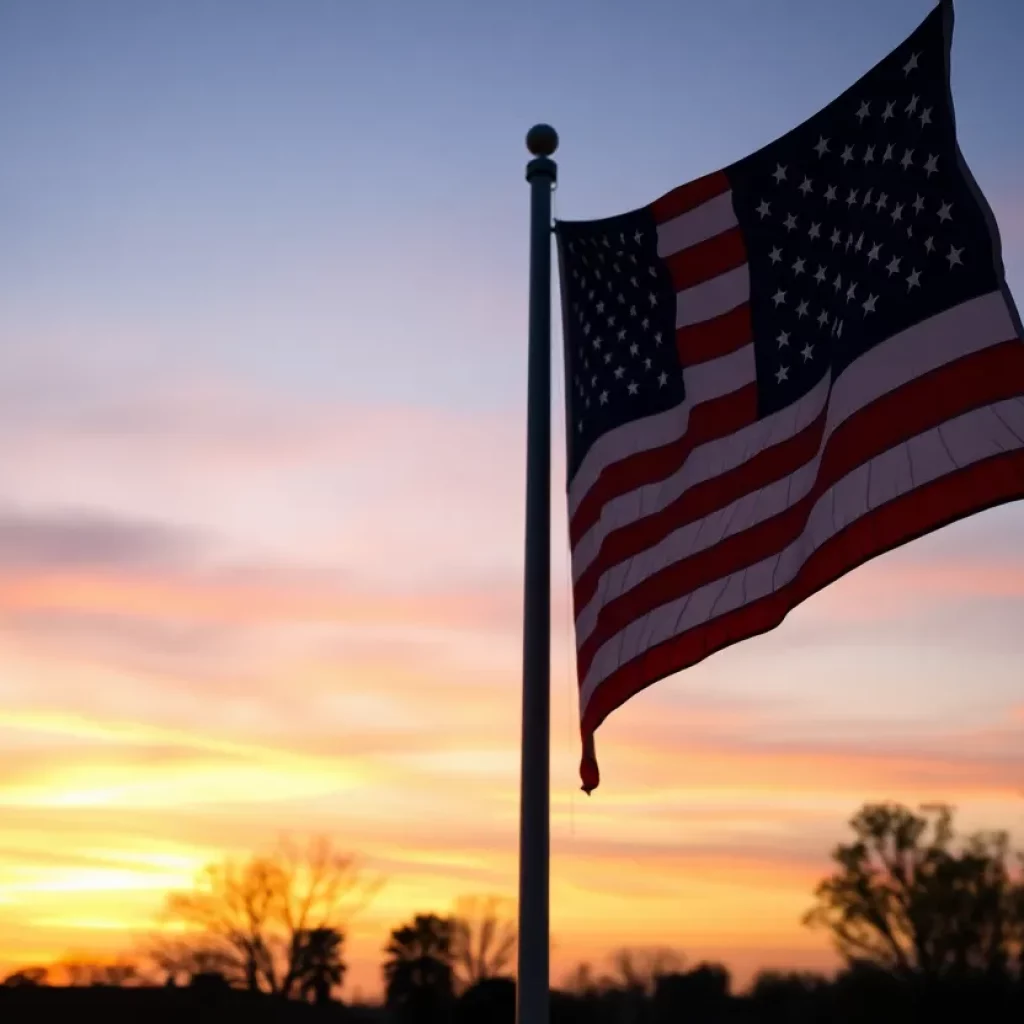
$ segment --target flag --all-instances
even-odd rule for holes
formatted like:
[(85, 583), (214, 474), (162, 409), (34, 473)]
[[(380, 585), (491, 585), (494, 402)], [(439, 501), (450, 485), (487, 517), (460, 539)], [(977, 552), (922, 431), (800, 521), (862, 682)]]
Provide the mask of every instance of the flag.
[(794, 130), (745, 159), (674, 190), (642, 209), (604, 220), (557, 223), (566, 362), (569, 521), (585, 791), (599, 784), (592, 734), (609, 713), (639, 690), (729, 645), (777, 627), (795, 606), (865, 561), (960, 518), (1024, 495), (1024, 347), (1020, 320), (1005, 282), (996, 224), (958, 149), (949, 81), (952, 5), (942, 2), (909, 38), (834, 102)]

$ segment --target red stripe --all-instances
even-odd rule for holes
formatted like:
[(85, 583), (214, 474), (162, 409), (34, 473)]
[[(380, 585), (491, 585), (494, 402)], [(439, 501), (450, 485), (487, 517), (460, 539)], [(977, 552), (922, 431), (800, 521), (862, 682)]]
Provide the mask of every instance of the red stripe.
[(650, 548), (681, 527), (705, 517), (756, 490), (793, 473), (810, 461), (819, 450), (827, 418), (826, 409), (801, 432), (778, 444), (762, 449), (753, 458), (718, 476), (694, 485), (661, 510), (610, 532), (603, 541), (594, 559), (573, 586), (574, 605), (577, 612), (583, 609), (595, 594), (601, 577), (607, 570)]
[[(685, 559), (672, 563), (604, 606), (599, 613), (596, 627), (579, 648), (578, 663), (579, 678), (583, 680), (599, 647), (633, 621), (657, 607), (781, 551), (803, 532), (814, 504), (827, 489), (869, 459), (922, 432), (974, 409), (1024, 393), (1024, 347), (1016, 340), (986, 349), (928, 373), (871, 403), (837, 428), (825, 447), (814, 486), (806, 496), (782, 512)], [(632, 538), (644, 550), (676, 526), (659, 514), (656, 531), (645, 532), (647, 519), (639, 522)], [(616, 563), (600, 558), (603, 568)]]
[(735, 227), (675, 253), (663, 259), (669, 271), (676, 291), (681, 291), (747, 263), (747, 255), (740, 227)]
[(752, 341), (753, 335), (749, 303), (744, 303), (729, 311), (709, 320), (677, 329), (676, 334), (677, 351), (683, 366), (690, 366), (729, 354)]
[[(1010, 342), (967, 356), (921, 376), (862, 409), (839, 427), (828, 443), (819, 471), (819, 480), (832, 469), (848, 472), (857, 462), (844, 470), (828, 452), (834, 448), (850, 444), (848, 463), (869, 448), (873, 455), (896, 440), (919, 433), (954, 415), (986, 403), (989, 389), (1019, 388), (1024, 373), (1021, 369), (1022, 350), (1018, 342)], [(820, 446), (827, 418), (827, 408), (798, 434), (764, 450), (735, 468), (690, 488), (664, 509), (608, 533), (594, 559), (574, 584), (574, 604), (578, 612), (590, 601), (604, 572), (660, 542), (674, 530), (702, 518), (756, 490), (793, 473), (812, 459)], [(932, 400), (934, 393), (944, 397), (938, 405)], [(958, 399), (967, 406), (958, 410)]]
[(655, 222), (661, 224), (694, 208), (722, 193), (728, 191), (730, 187), (728, 179), (724, 172), (719, 171), (678, 187), (653, 202), (650, 206)]
[[(589, 700), (581, 722), (585, 749), (593, 755), (592, 734), (611, 711), (652, 683), (695, 664), (722, 648), (776, 628), (791, 610), (818, 591), (869, 560), (925, 534), (993, 506), (1024, 497), (1024, 452), (1020, 450), (992, 457), (941, 478), (904, 495), (859, 518), (819, 548), (801, 568), (794, 580), (774, 593), (703, 624), (644, 652), (603, 681)], [(580, 767), (589, 789), (597, 784), (596, 761)]]
[(668, 476), (679, 468), (697, 445), (726, 436), (754, 422), (757, 417), (757, 387), (752, 383), (736, 391), (697, 405), (691, 411), (687, 431), (683, 436), (664, 446), (639, 452), (615, 462), (603, 470), (580, 504), (570, 523), (570, 542), (573, 547), (588, 529), (598, 520), (605, 504), (617, 496)]

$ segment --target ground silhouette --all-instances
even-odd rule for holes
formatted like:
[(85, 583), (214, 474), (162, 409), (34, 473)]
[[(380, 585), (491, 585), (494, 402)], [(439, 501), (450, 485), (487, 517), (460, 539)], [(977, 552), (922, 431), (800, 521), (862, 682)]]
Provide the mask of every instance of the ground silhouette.
[[(670, 949), (621, 949), (611, 954), (607, 974), (582, 963), (551, 997), (551, 1024), (906, 1024), (958, 1017), (966, 1021), (1024, 1021), (1024, 875), (1005, 833), (990, 831), (958, 838), (951, 808), (936, 805), (916, 812), (900, 804), (868, 804), (850, 820), (852, 839), (833, 850), (833, 870), (817, 885), (805, 923), (828, 933), (846, 964), (833, 978), (806, 972), (762, 972), (746, 992), (735, 993), (726, 967), (706, 962), (687, 968), (681, 955)], [(173, 943), (150, 943), (137, 956), (100, 964), (79, 957), (48, 967), (28, 965), (10, 974), (0, 986), (0, 1022), (80, 1018), (112, 1023), (133, 1021), (350, 1022), (357, 1024), (513, 1024), (516, 983), (506, 975), (514, 960), (515, 934), (507, 904), (489, 897), (460, 900), (462, 915), (425, 912), (394, 928), (383, 951), (382, 972), (386, 995), (381, 1006), (347, 1006), (340, 998), (345, 969), (343, 896), (371, 893), (376, 886), (354, 872), (352, 859), (337, 857), (322, 840), (302, 853), (218, 866), (205, 872), (193, 893), (171, 895), (168, 908), (188, 908), (193, 929)], [(247, 907), (247, 931), (225, 908)]]

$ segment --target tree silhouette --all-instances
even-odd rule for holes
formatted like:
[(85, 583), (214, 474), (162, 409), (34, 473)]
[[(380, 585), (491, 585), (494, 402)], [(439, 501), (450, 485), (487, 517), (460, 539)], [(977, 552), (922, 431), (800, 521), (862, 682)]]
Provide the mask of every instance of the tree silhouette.
[(918, 815), (900, 804), (866, 804), (849, 823), (855, 834), (854, 842), (839, 845), (832, 855), (837, 869), (815, 889), (816, 904), (805, 919), (810, 925), (828, 928), (840, 953), (851, 963), (869, 962), (901, 976), (919, 976), (930, 979), (978, 975), (1004, 976), (1013, 963), (1020, 961), (1024, 904), (1021, 881), (1011, 871), (1008, 838), (1004, 832), (978, 833), (956, 847), (951, 808), (944, 806), (927, 807)]
[(392, 931), (386, 950), (387, 958), (383, 967), (387, 1004), (403, 1022), (441, 1021), (449, 1016), (454, 994), (453, 959), (453, 921), (433, 914), (416, 915), (412, 922)]
[(680, 973), (685, 960), (680, 954), (668, 947), (643, 947), (641, 948), (622, 948), (612, 954), (613, 971), (612, 984), (618, 983), (628, 992), (633, 992), (647, 996), (653, 994), (659, 979), (667, 975)]
[(138, 964), (124, 955), (112, 961), (93, 959), (88, 956), (72, 955), (60, 960), (50, 972), (51, 977), (56, 976), (62, 978), (65, 984), (72, 986), (90, 986), (95, 985), (115, 987), (121, 987), (138, 983), (141, 979)]
[(331, 1001), (331, 991), (342, 984), (346, 968), (342, 958), (343, 935), (337, 929), (321, 927), (298, 933), (296, 939), (298, 947), (295, 957), (300, 996), (306, 1001), (324, 1006)]
[(496, 896), (477, 897), (467, 896), (456, 900), (452, 939), (453, 961), (460, 990), (464, 991), (483, 981), (501, 976), (511, 964), (516, 947), (517, 933), (508, 902)]
[(48, 984), (49, 978), (49, 968), (42, 966), (30, 966), (16, 970), (5, 976), (0, 985), (10, 988), (25, 987), (34, 987)]
[[(158, 945), (154, 960), (163, 962), (165, 972), (191, 972), (199, 964), (223, 974), (232, 985), (289, 997), (298, 996), (309, 935), (319, 931), (333, 931), (340, 937), (347, 921), (373, 897), (381, 882), (363, 875), (351, 857), (335, 852), (328, 840), (320, 838), (301, 849), (283, 842), (270, 856), (253, 856), (241, 863), (231, 860), (208, 866), (198, 877), (194, 890), (169, 894), (165, 910), (165, 921), (186, 929), (178, 943)], [(175, 952), (183, 956), (175, 962)]]

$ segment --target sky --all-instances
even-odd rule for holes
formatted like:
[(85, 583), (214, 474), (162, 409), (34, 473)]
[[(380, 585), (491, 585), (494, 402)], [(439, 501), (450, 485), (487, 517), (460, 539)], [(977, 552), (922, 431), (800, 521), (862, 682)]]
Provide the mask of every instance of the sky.
[[(0, 967), (122, 948), (150, 929), (164, 895), (213, 859), (268, 849), (280, 835), (327, 834), (389, 882), (349, 931), (350, 995), (375, 993), (386, 934), (417, 911), (447, 911), (462, 894), (516, 895), (528, 213), (523, 134), (539, 120), (561, 133), (556, 216), (573, 219), (618, 214), (761, 147), (825, 105), (904, 38), (932, 8), (929, 0), (671, 2), (331, 0), (5, 0), (0, 5), (0, 878)], [(723, 959), (742, 982), (758, 966), (832, 967), (827, 939), (799, 923), (849, 817), (867, 799), (955, 803), (962, 826), (1024, 830), (1024, 506), (1009, 505), (955, 525), (856, 571), (794, 613), (782, 627), (645, 691), (613, 715), (598, 733), (603, 785), (590, 799), (580, 794), (564, 492), (563, 411), (556, 387), (553, 522), (552, 927), (554, 980), (619, 946), (674, 946), (690, 960)], [(962, 148), (999, 221), (1010, 288), (1024, 296), (1024, 134), (1018, 131), (1024, 6), (1012, 0), (959, 2), (951, 72)]]

